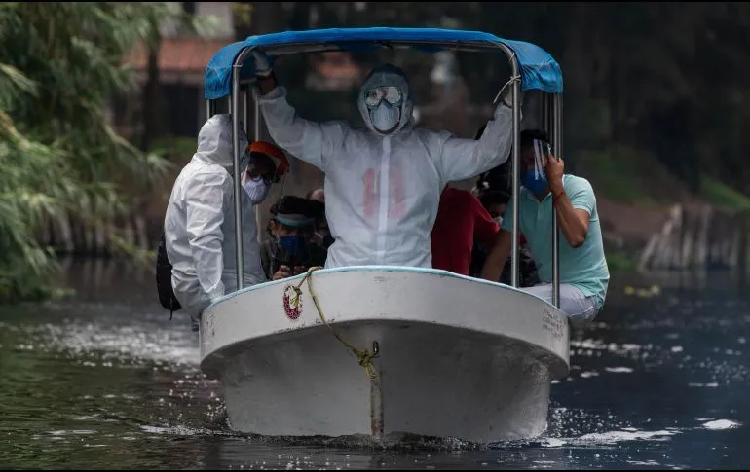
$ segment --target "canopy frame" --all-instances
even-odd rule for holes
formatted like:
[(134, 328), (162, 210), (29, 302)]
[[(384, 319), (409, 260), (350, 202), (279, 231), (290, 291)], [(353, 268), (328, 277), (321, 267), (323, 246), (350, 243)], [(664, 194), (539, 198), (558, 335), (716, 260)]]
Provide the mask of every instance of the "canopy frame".
[[(233, 62), (230, 112), (233, 119), (233, 144), (235, 223), (236, 239), (237, 283), (238, 291), (244, 287), (244, 248), (241, 204), (243, 191), (240, 176), (240, 160), (244, 150), (239, 149), (240, 109), (241, 95), (244, 106), (243, 114), (245, 119), (246, 135), (249, 135), (249, 127), (247, 119), (250, 102), (254, 103), (255, 124), (254, 129), (254, 140), (260, 140), (260, 123), (261, 115), (255, 91), (248, 93), (249, 86), (243, 91), (241, 73), (246, 60), (257, 46), (249, 46), (241, 49)], [(520, 173), (520, 96), (522, 88), (521, 80), (513, 80), (511, 83), (512, 103), (512, 205), (511, 212), (513, 220), (511, 251), (511, 287), (518, 288), (519, 283), (519, 207)], [(511, 70), (511, 77), (520, 77), (519, 61), (515, 52), (505, 44), (499, 41), (471, 41), (458, 43), (454, 41), (370, 41), (390, 48), (412, 47), (416, 45), (437, 47), (457, 51), (472, 52), (500, 50), (507, 56)], [(563, 158), (562, 123), (562, 91), (553, 93), (542, 90), (543, 108), (543, 127), (549, 134), (556, 157)], [(271, 45), (260, 48), (268, 55), (285, 55), (339, 51), (343, 48), (339, 44), (302, 42)], [(558, 309), (560, 305), (559, 294), (559, 234), (557, 216), (553, 204), (552, 209), (551, 241), (552, 247), (552, 305)], [(206, 99), (207, 119), (215, 113), (214, 99)]]

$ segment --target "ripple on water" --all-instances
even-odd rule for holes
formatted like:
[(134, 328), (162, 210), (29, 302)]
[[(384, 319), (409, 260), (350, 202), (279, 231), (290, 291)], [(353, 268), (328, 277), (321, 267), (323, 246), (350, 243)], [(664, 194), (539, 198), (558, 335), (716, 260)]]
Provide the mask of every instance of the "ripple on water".
[[(4, 363), (8, 352), (27, 362), (45, 350), (71, 364), (49, 374), (39, 385), (60, 390), (59, 403), (32, 403), (44, 391), (32, 382), (52, 356), (23, 365), (29, 373), (13, 399), (19, 405), (13, 425), (16, 444), (33, 439), (32, 450), (46, 450), (43, 459), (32, 459), (19, 453), (14, 459), (17, 466), (35, 466), (33, 460), (50, 460), (43, 467), (64, 460), (71, 465), (84, 467), (191, 468), (372, 468), (376, 467), (445, 468), (510, 466), (514, 468), (684, 467), (670, 464), (672, 454), (687, 464), (704, 460), (711, 449), (727, 450), (728, 445), (715, 442), (731, 437), (746, 419), (736, 416), (729, 396), (733, 388), (745, 388), (746, 368), (742, 364), (750, 320), (737, 315), (718, 323), (697, 306), (628, 310), (612, 320), (630, 316), (636, 323), (599, 322), (586, 333), (587, 339), (571, 342), (571, 376), (555, 384), (547, 432), (535, 440), (478, 445), (451, 438), (429, 438), (406, 435), (389, 437), (383, 449), (366, 437), (320, 438), (271, 438), (239, 434), (229, 431), (220, 387), (199, 376), (197, 341), (191, 332), (163, 322), (163, 315), (145, 315), (124, 305), (91, 304), (81, 307), (97, 316), (73, 316), (55, 322), (12, 324), (0, 321), (0, 334), (17, 333), (0, 343)], [(654, 397), (679, 400), (686, 395), (696, 395), (687, 417), (665, 413), (652, 423)], [(649, 384), (648, 393), (615, 400), (610, 384), (637, 385), (644, 380), (660, 380)], [(66, 393), (64, 381), (98, 384)], [(704, 462), (704, 467), (719, 467), (721, 457), (714, 462)], [(700, 447), (693, 447), (693, 438), (702, 433)], [(723, 337), (709, 337), (720, 328)], [(706, 304), (710, 311), (724, 306)], [(80, 451), (93, 447), (88, 457)], [(739, 453), (736, 463), (747, 463)], [(0, 409), (7, 398), (0, 398)], [(115, 309), (117, 316), (106, 315)]]

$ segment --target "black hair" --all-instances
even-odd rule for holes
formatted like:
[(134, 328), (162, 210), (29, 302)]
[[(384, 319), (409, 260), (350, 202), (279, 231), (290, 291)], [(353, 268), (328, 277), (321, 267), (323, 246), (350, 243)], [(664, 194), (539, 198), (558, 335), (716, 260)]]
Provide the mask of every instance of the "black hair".
[[(508, 193), (510, 188), (512, 155), (512, 149), (506, 161), (502, 164), (491, 169), (479, 175), (475, 186), (479, 189), (479, 197), (482, 202), (494, 202), (499, 201), (502, 203), (509, 201)], [(525, 129), (520, 132), (520, 147), (523, 148), (533, 145), (534, 140), (537, 139), (549, 144), (549, 136), (547, 132), (541, 129)], [(483, 125), (477, 130), (474, 140), (480, 139), (487, 126)]]
[[(313, 218), (317, 220), (324, 215), (324, 203), (315, 200), (311, 200), (294, 196), (284, 196), (272, 205), (269, 211), (273, 216), (289, 214), (299, 214), (309, 218)], [(274, 236), (271, 228), (273, 222), (284, 227), (290, 227), (279, 222), (272, 217), (268, 222), (266, 230), (269, 236)], [(297, 228), (296, 229), (309, 231), (312, 226), (312, 224), (307, 227)]]
[(533, 146), (533, 140), (540, 140), (548, 144), (550, 144), (549, 136), (547, 132), (541, 129), (526, 129), (520, 132), (520, 147), (524, 148), (525, 147)]
[(507, 191), (503, 190), (498, 190), (494, 191), (490, 190), (491, 191), (486, 191), (478, 196), (478, 199), (482, 205), (486, 208), (495, 203), (506, 204), (510, 201), (510, 196)]
[(284, 196), (270, 207), (270, 212), (273, 216), (280, 214), (300, 214), (310, 218), (319, 218), (323, 215), (324, 209), (323, 203), (316, 200), (311, 200), (294, 196)]

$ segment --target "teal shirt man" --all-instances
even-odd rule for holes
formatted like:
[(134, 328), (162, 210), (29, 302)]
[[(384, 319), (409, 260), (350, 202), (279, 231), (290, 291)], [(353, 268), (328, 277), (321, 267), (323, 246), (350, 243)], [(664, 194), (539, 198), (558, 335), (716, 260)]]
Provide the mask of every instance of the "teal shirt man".
[[(551, 155), (547, 134), (541, 130), (524, 130), (521, 134), (521, 176), (522, 188), (518, 191), (519, 203), (520, 232), (526, 236), (528, 246), (537, 265), (541, 282), (537, 286), (521, 289), (552, 303), (552, 214), (553, 208), (558, 217), (560, 284), (560, 308), (575, 326), (583, 326), (597, 315), (605, 303), (609, 279), (609, 273), (604, 253), (601, 229), (593, 190), (589, 182), (584, 178), (564, 173), (564, 162)], [(511, 201), (506, 208), (500, 235), (483, 268), (482, 277), (491, 280), (502, 271), (510, 253), (510, 235), (513, 223)]]
[[(561, 284), (570, 284), (577, 288), (587, 297), (596, 297), (596, 310), (601, 310), (605, 302), (609, 278), (609, 272), (604, 253), (602, 237), (595, 196), (589, 182), (581, 177), (565, 174), (563, 178), (564, 191), (570, 200), (573, 208), (585, 210), (589, 215), (588, 232), (581, 246), (573, 248), (559, 229), (559, 271)], [(552, 247), (550, 231), (552, 224), (552, 194), (548, 193), (540, 202), (527, 188), (521, 188), (519, 194), (520, 232), (526, 236), (528, 246), (537, 265), (540, 279), (543, 284), (552, 284)], [(509, 202), (504, 216), (502, 229), (512, 233), (512, 206)]]

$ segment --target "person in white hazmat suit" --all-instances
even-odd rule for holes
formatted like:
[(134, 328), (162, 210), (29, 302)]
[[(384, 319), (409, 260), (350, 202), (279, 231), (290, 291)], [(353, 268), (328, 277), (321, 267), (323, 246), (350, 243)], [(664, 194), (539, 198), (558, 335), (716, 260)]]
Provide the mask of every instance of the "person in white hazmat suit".
[[(172, 265), (171, 281), (175, 297), (191, 318), (193, 329), (197, 330), (200, 316), (204, 309), (221, 297), (237, 289), (236, 244), (235, 236), (232, 125), (231, 115), (217, 114), (208, 119), (199, 133), (197, 152), (177, 177), (170, 196), (165, 219), (165, 237), (167, 254)], [(244, 246), (244, 285), (250, 286), (267, 280), (262, 268), (258, 243), (254, 205), (266, 198), (271, 178), (246, 179), (243, 172), (243, 191), (242, 201)], [(246, 149), (247, 139), (241, 126), (240, 149)], [(245, 152), (240, 168), (246, 170), (251, 157)]]
[(324, 172), (325, 212), (334, 242), (328, 250), (325, 268), (365, 265), (386, 265), (431, 268), (431, 230), (436, 217), (440, 194), (447, 183), (475, 176), (506, 161), (512, 142), (511, 86), (506, 87), (501, 101), (480, 140), (460, 138), (447, 131), (438, 131), (414, 127), (412, 93), (405, 75), (398, 67), (388, 64), (374, 67), (359, 90), (357, 104), (367, 129), (356, 129), (344, 122), (316, 123), (300, 118), (287, 101), (285, 88), (278, 85), (268, 57), (257, 49), (253, 54), (259, 94), (258, 102), (270, 134), (277, 144), (291, 155), (316, 166)]

